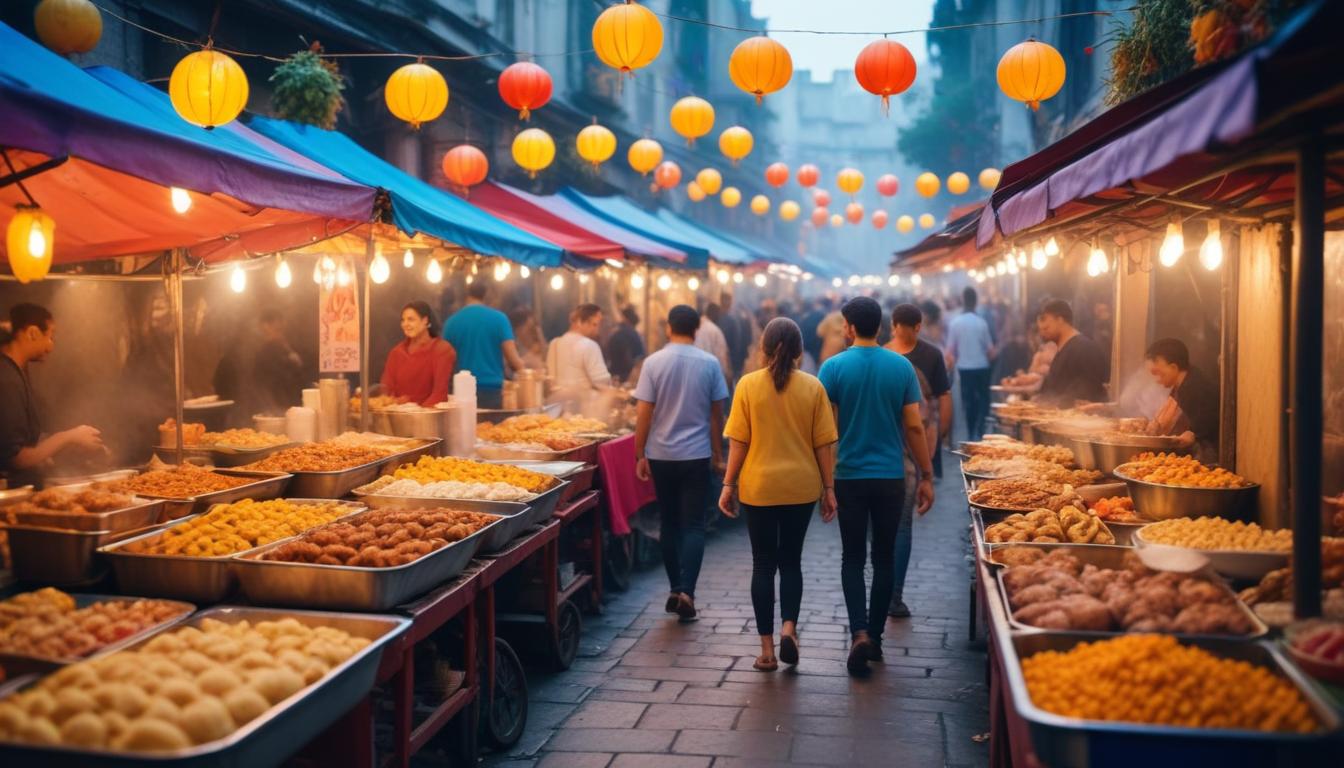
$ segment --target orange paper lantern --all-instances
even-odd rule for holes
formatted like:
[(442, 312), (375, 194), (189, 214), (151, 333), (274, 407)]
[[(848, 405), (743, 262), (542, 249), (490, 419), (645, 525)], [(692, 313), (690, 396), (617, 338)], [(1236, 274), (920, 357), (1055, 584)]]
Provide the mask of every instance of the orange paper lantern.
[(734, 166), (749, 154), (754, 144), (754, 139), (751, 133), (745, 128), (738, 126), (733, 126), (724, 130), (719, 136), (719, 146), (722, 153), (729, 158)]
[(98, 8), (88, 0), (41, 0), (34, 10), (34, 25), (36, 34), (43, 44), (59, 54), (86, 53), (95, 48), (102, 34), (102, 21)]
[(792, 221), (797, 218), (801, 210), (799, 205), (796, 201), (790, 200), (785, 200), (779, 206), (779, 215), (782, 220), (787, 222)]
[(830, 225), (833, 227), (841, 227), (844, 223), (844, 217), (840, 214), (837, 213), (830, 216)]
[(555, 147), (554, 142), (550, 135), (542, 129), (530, 128), (522, 131), (516, 136), (512, 144), (512, 154), (517, 164), (529, 172), (529, 176), (534, 178), (538, 172), (546, 168), (553, 162), (555, 154)]
[(858, 224), (864, 219), (864, 208), (862, 204), (855, 202), (850, 202), (845, 209), (845, 218), (852, 224)]
[(978, 182), (982, 189), (988, 191), (992, 191), (997, 187), (1002, 173), (998, 169), (992, 168), (986, 168), (981, 170), (978, 176)]
[(813, 192), (813, 201), (816, 206), (825, 207), (829, 205), (831, 201), (831, 197), (828, 191), (821, 189), (815, 189)]
[(947, 190), (954, 195), (961, 195), (968, 191), (970, 186), (970, 179), (964, 172), (954, 172), (948, 176), (946, 184)]
[(530, 62), (517, 62), (504, 69), (499, 76), (498, 87), (501, 98), (508, 106), (519, 111), (519, 119), (528, 120), (532, 111), (546, 104), (552, 96), (552, 79), (548, 72), (538, 65)]
[(879, 230), (885, 228), (888, 223), (888, 213), (884, 210), (878, 209), (873, 212), (871, 216), (871, 222), (874, 227)]
[(920, 215), (919, 220), (919, 224), (922, 229), (929, 229), (935, 226), (936, 221), (934, 216), (928, 212)]
[(660, 143), (654, 140), (645, 138), (638, 140), (631, 144), (627, 154), (627, 159), (631, 167), (642, 175), (647, 175), (651, 170), (655, 169), (662, 160), (664, 154)]
[(735, 187), (730, 186), (723, 189), (720, 197), (720, 201), (723, 206), (729, 208), (735, 208), (740, 204), (742, 197), (740, 190)]
[(941, 182), (937, 176), (930, 172), (924, 172), (917, 177), (915, 183), (916, 190), (918, 194), (926, 198), (935, 196), (938, 193), (941, 186)]
[(442, 169), (445, 176), (452, 185), (466, 193), (470, 188), (484, 181), (487, 176), (489, 166), (487, 156), (479, 149), (470, 145), (463, 144), (450, 149), (445, 155), (442, 161)]
[(781, 187), (788, 182), (789, 174), (789, 167), (784, 163), (780, 162), (776, 162), (767, 167), (764, 174), (766, 182), (773, 187)]
[(709, 102), (699, 97), (687, 96), (677, 101), (670, 110), (669, 116), (670, 124), (675, 132), (687, 139), (689, 145), (694, 145), (695, 140), (709, 133), (713, 127), (715, 116), (714, 108)]
[(582, 129), (576, 137), (576, 150), (580, 157), (590, 163), (594, 169), (614, 155), (617, 145), (616, 137), (611, 131), (603, 126), (594, 123)]
[(800, 186), (807, 188), (814, 186), (819, 181), (820, 173), (818, 167), (812, 164), (804, 164), (797, 169), (796, 178)]
[(671, 189), (679, 184), (682, 174), (681, 170), (678, 164), (672, 161), (665, 161), (658, 165), (654, 173), (655, 184), (660, 188), (667, 189)]
[(914, 82), (917, 67), (914, 58), (905, 46), (892, 40), (883, 39), (872, 42), (863, 48), (855, 61), (855, 76), (861, 87), (870, 92), (880, 96), (884, 113), (889, 111), (889, 97), (904, 92)]
[(897, 194), (899, 190), (899, 180), (894, 174), (884, 174), (877, 180), (876, 185), (879, 194), (889, 197)]
[(826, 207), (815, 207), (811, 214), (811, 221), (813, 225), (819, 228), (825, 225), (831, 215)]
[(702, 201), (706, 198), (706, 194), (696, 181), (692, 180), (687, 186), (686, 190), (688, 198), (693, 202), (697, 203)]
[(705, 168), (697, 173), (695, 181), (704, 192), (708, 195), (715, 195), (719, 193), (722, 185), (722, 176), (718, 171), (712, 168)]
[(245, 73), (235, 60), (223, 53), (212, 49), (204, 49), (187, 55), (176, 64), (170, 76), (168, 90), (173, 107), (185, 121), (210, 130), (217, 126), (226, 124), (237, 118), (246, 105), (249, 93), (249, 86)]
[(771, 205), (769, 198), (764, 195), (755, 195), (750, 202), (750, 209), (755, 215), (762, 216), (769, 212)]
[(449, 102), (450, 94), (446, 81), (436, 69), (419, 61), (401, 66), (389, 78), (385, 86), (385, 102), (394, 116), (411, 124), (416, 131), (424, 123), (435, 119), (441, 115)]
[(657, 58), (663, 43), (663, 31), (659, 21), (654, 13), (630, 0), (623, 4), (611, 6), (600, 14), (592, 29), (594, 51), (602, 62), (623, 73), (630, 74), (636, 69), (646, 66)]
[(896, 222), (896, 229), (901, 233), (909, 233), (915, 228), (915, 222), (912, 216), (906, 215), (900, 215)]
[(792, 60), (788, 50), (780, 43), (768, 37), (756, 36), (743, 41), (736, 46), (730, 57), (729, 72), (733, 83), (740, 89), (755, 96), (758, 105), (762, 102), (764, 95), (778, 91), (788, 84), (793, 72)]
[(1064, 59), (1056, 49), (1045, 43), (1030, 39), (1012, 47), (1002, 56), (997, 68), (997, 80), (1002, 91), (1010, 98), (1024, 103), (1034, 111), (1038, 109), (1041, 101), (1051, 98), (1061, 89), (1066, 77), (1066, 67)]

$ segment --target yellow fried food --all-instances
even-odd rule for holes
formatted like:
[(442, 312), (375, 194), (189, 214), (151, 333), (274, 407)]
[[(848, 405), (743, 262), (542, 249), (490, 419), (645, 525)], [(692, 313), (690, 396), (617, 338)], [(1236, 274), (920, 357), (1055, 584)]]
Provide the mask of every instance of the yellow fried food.
[(335, 503), (317, 504), (297, 504), (284, 500), (255, 501), (244, 500), (230, 504), (217, 506), (205, 514), (168, 529), (159, 537), (137, 551), (144, 554), (177, 555), (200, 557), (219, 557), (233, 554), (300, 533), (349, 513), (351, 507)]
[(1267, 530), (1254, 523), (1235, 522), (1217, 517), (1201, 517), (1197, 518), (1176, 518), (1148, 525), (1141, 529), (1141, 535), (1145, 542), (1208, 550), (1232, 550), (1288, 553), (1292, 548), (1292, 534), (1290, 529)]
[(1206, 488), (1242, 488), (1251, 485), (1246, 479), (1223, 468), (1207, 466), (1193, 457), (1175, 454), (1146, 452), (1136, 456), (1130, 461), (1120, 466), (1116, 471), (1135, 479), (1155, 484), (1183, 487)]
[(433, 457), (423, 456), (414, 464), (400, 467), (393, 473), (396, 479), (411, 479), (423, 483), (450, 481), (481, 483), (501, 482), (528, 490), (533, 493), (540, 493), (553, 487), (557, 481), (553, 476), (527, 470), (511, 465), (488, 463), (450, 457)]
[(199, 438), (199, 444), (206, 446), (215, 446), (251, 449), (277, 446), (291, 442), (287, 436), (283, 435), (263, 432), (248, 428), (230, 429), (220, 432), (206, 432)]
[(1137, 634), (1091, 643), (1083, 643), (1066, 652), (1050, 651), (1038, 653), (1022, 661), (1022, 670), (1031, 700), (1043, 710), (1071, 718), (1206, 728), (1221, 728), (1310, 733), (1320, 726), (1305, 699), (1292, 685), (1269, 670), (1243, 661), (1221, 658), (1196, 647), (1183, 645), (1171, 636)]

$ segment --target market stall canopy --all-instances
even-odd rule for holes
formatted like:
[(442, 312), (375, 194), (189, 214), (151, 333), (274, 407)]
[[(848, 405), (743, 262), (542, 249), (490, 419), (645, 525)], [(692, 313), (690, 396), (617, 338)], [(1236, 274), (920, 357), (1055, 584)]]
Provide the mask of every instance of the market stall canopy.
[(262, 135), (343, 175), (386, 191), (391, 202), (393, 223), (408, 234), (423, 233), (487, 255), (499, 256), (523, 264), (534, 266), (560, 266), (564, 257), (563, 249), (492, 215), (478, 207), (405, 172), (373, 154), (342, 133), (270, 118), (252, 117), (247, 124)]
[(687, 238), (702, 244), (709, 250), (712, 258), (719, 262), (737, 265), (748, 265), (758, 261), (770, 261), (769, 252), (747, 244), (738, 239), (726, 234), (706, 227), (665, 208), (660, 208), (656, 215), (670, 226), (679, 230)]
[(501, 188), (545, 210), (590, 232), (620, 244), (628, 253), (656, 262), (666, 262), (673, 266), (685, 266), (688, 257), (685, 252), (649, 238), (640, 233), (636, 229), (613, 222), (559, 195), (538, 195), (500, 184)]
[(586, 229), (580, 224), (558, 216), (541, 206), (517, 194), (512, 190), (487, 181), (472, 188), (470, 198), (472, 203), (503, 220), (562, 247), (568, 252), (590, 262), (586, 264), (578, 263), (571, 266), (590, 267), (607, 259), (624, 260), (625, 248), (619, 243)]
[[(224, 133), (192, 126), (170, 111), (150, 107), (107, 84), (114, 74), (141, 89), (148, 88), (110, 69), (92, 75), (7, 26), (0, 25), (0, 143), (16, 173), (32, 172), (22, 183), (57, 224), (53, 260), (60, 263), (189, 247), (197, 257), (217, 258), (269, 252), (327, 237), (371, 216), (376, 192), (372, 187), (307, 171)], [(193, 192), (191, 210), (179, 215), (171, 208), (167, 188), (176, 186)], [(0, 205), (12, 207), (28, 200), (16, 183), (0, 187)]]
[(926, 237), (912, 247), (896, 252), (890, 267), (904, 269), (928, 269), (940, 267), (945, 264), (954, 264), (977, 259), (976, 237), (982, 212), (987, 204), (985, 200), (974, 204), (954, 209), (949, 222), (940, 230)]
[(679, 229), (667, 224), (656, 215), (647, 211), (625, 198), (617, 196), (590, 196), (570, 187), (560, 189), (558, 195), (586, 211), (611, 223), (631, 230), (643, 237), (673, 248), (686, 254), (686, 259), (682, 266), (691, 269), (706, 269), (710, 256), (709, 248), (693, 240), (688, 240)]
[[(1344, 26), (1344, 2), (1315, 2), (1285, 23), (1270, 39), (1231, 60), (1201, 67), (1113, 108), (1059, 142), (1007, 168), (978, 222), (977, 243), (983, 249), (1000, 234), (1009, 238), (1046, 222), (1061, 223), (1100, 211), (1122, 211), (1138, 227), (1150, 227), (1174, 205), (1182, 209), (1233, 206), (1245, 213), (1285, 204), (1293, 196), (1292, 155), (1273, 153), (1285, 137), (1301, 133), (1302, 125), (1332, 126), (1344, 99), (1344, 58), (1338, 55), (1338, 30)], [(1327, 193), (1332, 196), (1344, 188), (1333, 178)]]

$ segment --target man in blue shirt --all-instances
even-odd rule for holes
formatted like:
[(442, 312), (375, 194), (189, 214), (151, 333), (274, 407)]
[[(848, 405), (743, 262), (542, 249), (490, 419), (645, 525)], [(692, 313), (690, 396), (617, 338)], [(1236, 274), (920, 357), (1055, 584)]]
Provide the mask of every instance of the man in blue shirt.
[(968, 286), (963, 290), (963, 312), (953, 319), (949, 325), (946, 351), (949, 366), (955, 365), (960, 384), (964, 417), (968, 440), (977, 441), (983, 436), (985, 419), (989, 411), (991, 365), (996, 353), (988, 323), (976, 311), (978, 296), (974, 289)]
[(443, 327), (442, 336), (457, 352), (455, 371), (469, 371), (476, 379), (478, 408), (497, 409), (502, 406), (502, 389), (505, 361), (515, 373), (525, 367), (518, 353), (511, 325), (506, 314), (484, 304), (488, 291), (488, 287), (484, 280), (476, 280), (467, 286), (467, 303), (450, 317)]
[(704, 551), (705, 515), (711, 472), (721, 464), (724, 405), (730, 395), (718, 359), (693, 345), (701, 317), (692, 307), (677, 304), (668, 314), (668, 345), (645, 359), (634, 394), (638, 404), (635, 438), (636, 474), (643, 481), (653, 480), (660, 513), (660, 544), (670, 587), (666, 610), (688, 621), (695, 618), (694, 595)]
[[(835, 476), (842, 544), (842, 584), (853, 641), (846, 666), (853, 675), (866, 673), (868, 661), (882, 660), (881, 639), (894, 582), (894, 548), (904, 502), (904, 437), (920, 474), (916, 496), (920, 516), (927, 512), (933, 501), (932, 469), (920, 411), (921, 394), (914, 366), (900, 354), (877, 346), (876, 339), (883, 315), (879, 304), (869, 297), (857, 297), (842, 307), (846, 339), (852, 346), (824, 362), (818, 375), (835, 409), (840, 438)], [(864, 571), (869, 521), (873, 526), (873, 581), (867, 605), (864, 600)]]

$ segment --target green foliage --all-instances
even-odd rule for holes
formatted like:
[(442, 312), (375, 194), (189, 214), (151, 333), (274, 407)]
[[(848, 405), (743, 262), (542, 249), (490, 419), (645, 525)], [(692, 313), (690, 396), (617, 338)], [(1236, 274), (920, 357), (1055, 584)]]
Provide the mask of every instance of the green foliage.
[(278, 66), (269, 79), (273, 86), (273, 101), (277, 114), (284, 119), (299, 123), (313, 125), (329, 130), (334, 129), (337, 116), (344, 105), (343, 92), (345, 85), (336, 63), (320, 58), (320, 48), (315, 45), (312, 49), (295, 53)]
[(896, 147), (913, 165), (934, 172), (941, 177), (953, 171), (970, 171), (995, 165), (998, 140), (998, 121), (996, 113), (987, 113), (985, 105), (976, 98), (980, 84), (970, 80), (952, 82), (945, 78), (938, 83), (938, 88), (929, 105), (910, 125), (900, 131)]

